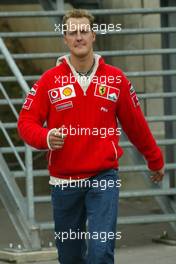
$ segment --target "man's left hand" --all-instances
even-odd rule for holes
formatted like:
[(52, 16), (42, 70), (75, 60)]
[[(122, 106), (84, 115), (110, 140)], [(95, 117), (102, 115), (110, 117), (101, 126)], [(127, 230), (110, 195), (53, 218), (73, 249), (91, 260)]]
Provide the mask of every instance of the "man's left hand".
[(151, 171), (152, 177), (151, 175), (151, 180), (156, 183), (162, 181), (162, 180), (164, 176), (164, 168), (161, 169), (156, 171)]

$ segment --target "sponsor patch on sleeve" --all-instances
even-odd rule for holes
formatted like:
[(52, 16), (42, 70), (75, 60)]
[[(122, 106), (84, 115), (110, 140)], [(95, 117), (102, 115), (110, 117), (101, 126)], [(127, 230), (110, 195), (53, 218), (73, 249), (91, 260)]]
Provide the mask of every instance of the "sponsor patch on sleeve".
[(31, 107), (33, 101), (34, 100), (30, 98), (26, 98), (24, 103), (22, 107), (24, 109), (29, 110)]
[(71, 83), (70, 85), (65, 86), (52, 89), (48, 91), (49, 97), (52, 104), (58, 101), (62, 101), (62, 100), (71, 98), (76, 96), (74, 87)]
[(136, 94), (136, 93), (132, 96), (132, 100), (135, 107), (137, 107), (140, 103), (138, 98)]
[(118, 98), (119, 98), (120, 90), (118, 88), (105, 85), (106, 84), (96, 84), (94, 95), (98, 97), (99, 97), (109, 100), (113, 102), (117, 102)]
[(134, 107), (138, 107), (136, 106), (140, 105), (140, 103), (135, 90), (134, 86), (131, 84), (130, 85), (129, 89), (130, 95), (130, 96), (132, 100)]
[(38, 85), (39, 84), (34, 84), (31, 89), (30, 88), (29, 94), (35, 96), (37, 91)]
[(131, 96), (134, 92), (135, 94), (135, 90), (132, 84), (130, 87), (130, 94)]

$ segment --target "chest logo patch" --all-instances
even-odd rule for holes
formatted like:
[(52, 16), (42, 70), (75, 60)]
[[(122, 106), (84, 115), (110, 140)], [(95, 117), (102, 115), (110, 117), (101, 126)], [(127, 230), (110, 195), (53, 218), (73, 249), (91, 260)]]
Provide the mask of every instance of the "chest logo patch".
[(65, 86), (52, 89), (48, 91), (49, 97), (52, 104), (58, 101), (61, 101), (65, 99), (71, 98), (76, 96), (74, 87), (71, 83), (70, 85)]
[(99, 91), (100, 95), (104, 95), (106, 92), (106, 87), (101, 85), (99, 87)]
[(55, 106), (57, 111), (58, 111), (67, 110), (65, 109), (73, 108), (73, 104), (72, 101), (68, 101), (68, 102), (58, 104)]
[(95, 96), (99, 97), (115, 102), (117, 102), (120, 92), (120, 90), (118, 88), (105, 85), (106, 84), (96, 84), (94, 95)]
[(70, 96), (72, 93), (72, 89), (70, 87), (66, 87), (63, 91), (63, 94), (66, 96)]

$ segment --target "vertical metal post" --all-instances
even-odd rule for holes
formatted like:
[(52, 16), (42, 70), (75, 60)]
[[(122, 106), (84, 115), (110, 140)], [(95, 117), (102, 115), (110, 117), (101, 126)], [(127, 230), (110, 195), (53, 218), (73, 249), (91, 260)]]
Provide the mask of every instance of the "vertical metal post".
[(31, 232), (33, 244), (33, 248), (37, 249), (41, 248), (41, 244), (39, 234), (39, 228), (36, 224), (35, 219), (34, 197), (34, 186), (33, 181), (34, 183), (33, 176), (33, 165), (32, 154), (32, 150), (26, 143), (25, 145), (26, 149), (25, 154), (26, 174), (26, 187), (27, 205), (27, 209), (28, 219), (30, 223), (31, 227)]
[[(176, 25), (176, 20), (175, 13), (170, 13), (166, 14), (162, 14), (161, 16), (161, 20), (162, 26), (166, 27), (175, 27)], [(166, 92), (174, 92), (175, 90), (176, 77), (174, 76), (164, 76), (163, 78), (164, 90)], [(166, 115), (172, 115), (176, 113), (176, 98), (165, 98), (165, 102), (164, 109)], [(163, 55), (163, 68), (166, 69), (175, 69), (176, 67), (176, 54), (171, 54), (173, 55)], [(164, 48), (175, 48), (176, 38), (175, 34), (164, 34), (162, 39), (163, 47)], [(167, 159), (166, 162), (175, 163), (176, 155), (176, 148), (175, 144), (170, 146), (166, 146), (166, 155)], [(176, 124), (173, 122), (166, 122), (165, 127), (166, 134), (166, 138), (175, 138)], [(170, 174), (168, 178), (170, 179), (170, 183), (171, 187), (175, 187), (176, 185), (176, 173), (173, 169), (173, 171), (170, 171)], [(161, 0), (161, 6), (176, 6), (176, 0), (168, 1)]]
[(64, 1), (62, 0), (56, 0), (56, 9), (60, 11), (63, 11), (64, 9)]
[[(39, 249), (41, 248), (39, 235), (39, 229), (36, 225), (34, 221), (34, 213), (33, 182), (33, 177), (32, 156), (32, 152), (30, 148), (26, 147), (25, 159), (26, 167), (26, 184), (27, 200), (27, 204), (28, 206), (27, 211), (28, 215), (27, 216), (25, 215), (26, 219), (28, 220), (26, 224), (29, 228), (30, 229), (25, 232), (29, 231), (27, 235), (29, 236), (28, 240), (33, 243), (30, 243), (30, 247), (34, 249)], [(28, 85), (24, 79), (22, 74), (11, 55), (4, 42), (2, 38), (0, 38), (0, 49), (6, 60), (9, 66), (16, 77), (19, 84), (25, 93), (26, 93), (30, 90), (29, 89)], [(23, 240), (25, 246), (28, 247), (27, 241), (26, 243), (25, 241), (25, 235), (23, 234), (25, 229), (21, 230), (20, 227), (18, 233), (20, 233)], [(13, 110), (14, 110), (13, 106), (11, 105), (10, 105)], [(23, 212), (24, 214), (27, 212)]]
[(30, 219), (33, 223), (34, 219), (34, 206), (33, 197), (34, 193), (33, 182), (33, 167), (32, 156), (32, 152), (29, 146), (27, 144), (25, 145), (26, 149), (25, 157), (26, 171), (26, 193), (27, 197), (28, 213), (28, 219)]

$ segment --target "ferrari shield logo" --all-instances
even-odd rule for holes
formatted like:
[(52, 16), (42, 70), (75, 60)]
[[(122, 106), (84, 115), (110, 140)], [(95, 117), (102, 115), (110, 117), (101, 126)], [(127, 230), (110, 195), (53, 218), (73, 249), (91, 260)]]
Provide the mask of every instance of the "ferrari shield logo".
[(100, 95), (104, 95), (106, 92), (106, 87), (101, 85), (99, 87), (99, 93)]
[(118, 88), (109, 86), (102, 84), (97, 84), (95, 90), (94, 95), (98, 97), (102, 98), (115, 102), (117, 102), (120, 92), (120, 90)]

